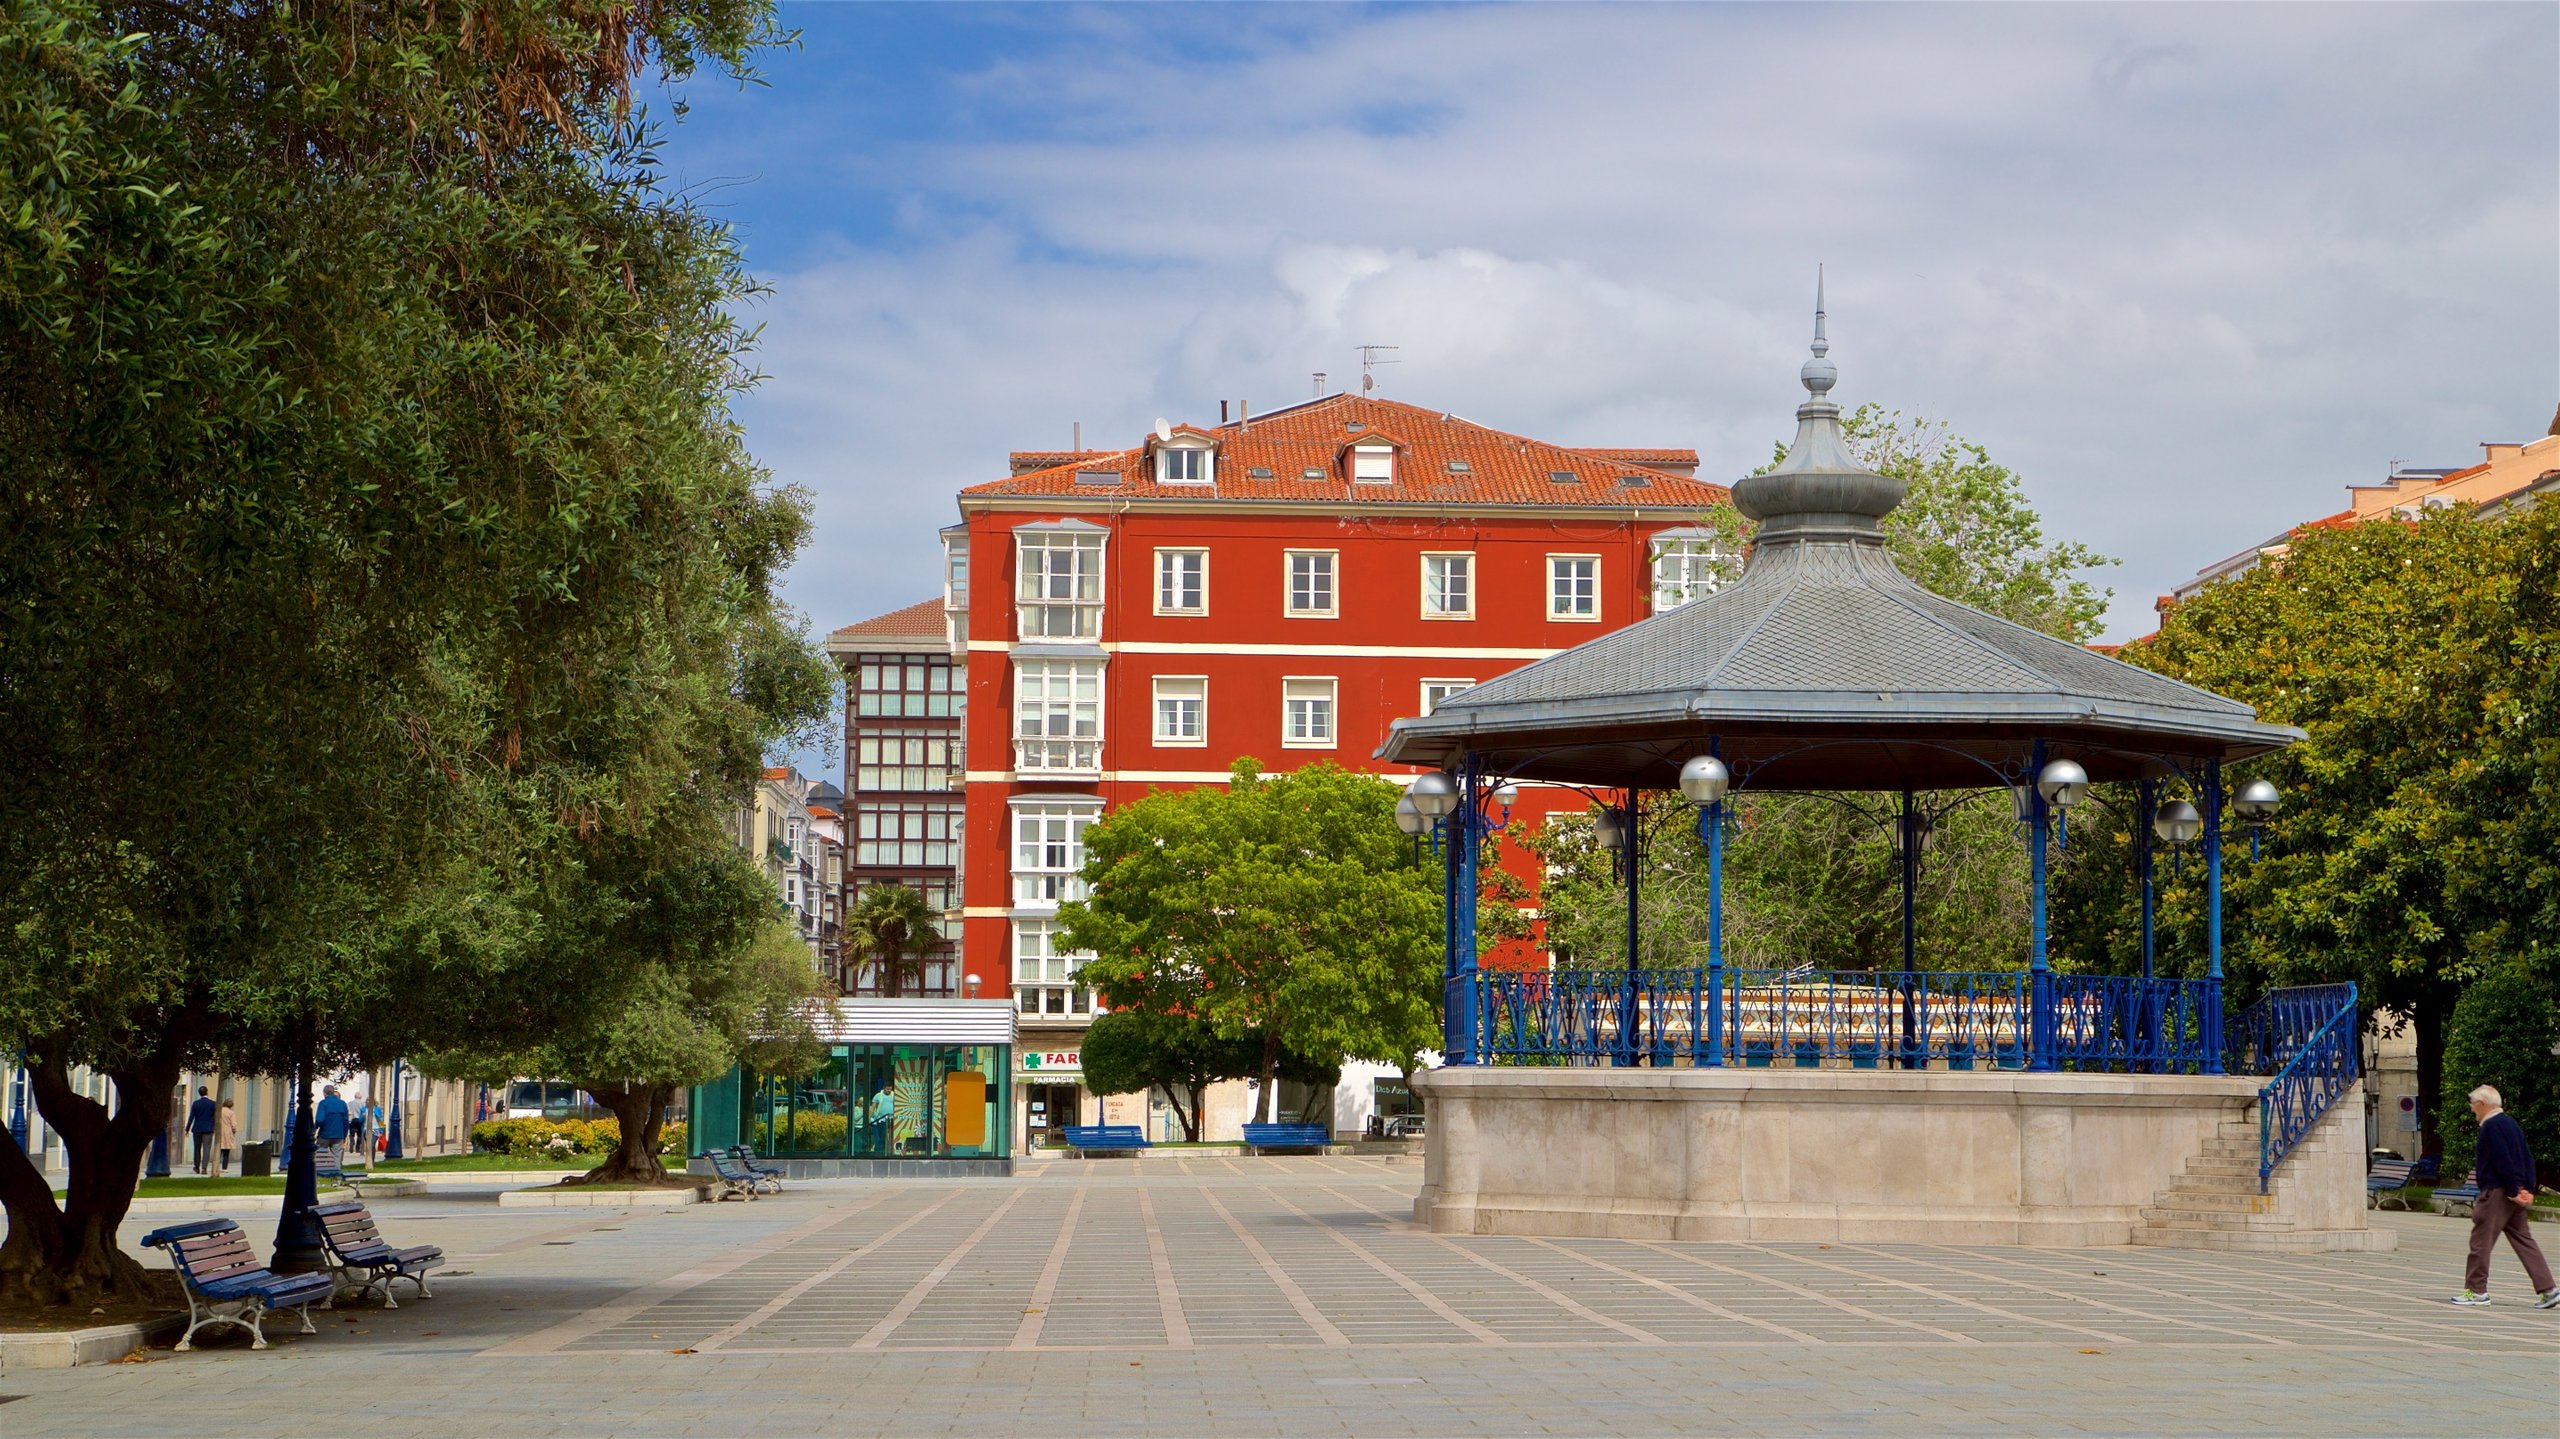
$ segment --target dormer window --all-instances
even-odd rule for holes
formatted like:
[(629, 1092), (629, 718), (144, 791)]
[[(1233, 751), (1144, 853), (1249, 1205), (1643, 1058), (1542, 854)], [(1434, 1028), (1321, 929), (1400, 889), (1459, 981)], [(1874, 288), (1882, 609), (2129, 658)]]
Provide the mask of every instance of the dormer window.
[(1174, 445), (1167, 444), (1157, 450), (1157, 480), (1164, 484), (1206, 485), (1214, 481), (1214, 451), (1206, 446)]
[(1392, 447), (1381, 445), (1361, 445), (1352, 450), (1352, 478), (1355, 483), (1370, 483), (1385, 484), (1394, 482), (1395, 451)]

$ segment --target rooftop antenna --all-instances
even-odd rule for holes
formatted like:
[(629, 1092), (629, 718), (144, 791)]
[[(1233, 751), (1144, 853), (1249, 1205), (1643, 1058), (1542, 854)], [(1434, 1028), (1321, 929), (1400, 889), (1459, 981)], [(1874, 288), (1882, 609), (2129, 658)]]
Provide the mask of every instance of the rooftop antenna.
[(1325, 391), (1327, 376), (1326, 372), (1319, 371), (1312, 373), (1314, 397), (1321, 398)]
[(1399, 360), (1377, 358), (1381, 352), (1397, 350), (1401, 346), (1391, 345), (1370, 344), (1359, 346), (1363, 373), (1361, 387), (1364, 395), (1374, 389), (1374, 366), (1399, 363)]

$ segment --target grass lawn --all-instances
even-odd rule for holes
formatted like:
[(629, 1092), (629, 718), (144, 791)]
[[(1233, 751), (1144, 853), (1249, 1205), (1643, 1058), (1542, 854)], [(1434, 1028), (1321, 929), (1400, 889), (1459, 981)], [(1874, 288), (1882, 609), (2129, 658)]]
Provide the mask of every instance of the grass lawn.
[(136, 1190), (136, 1197), (205, 1195), (282, 1195), (285, 1183), (284, 1177), (248, 1178), (230, 1177), (220, 1178), (190, 1176), (155, 1179), (143, 1178)]
[(393, 1161), (382, 1161), (375, 1166), (375, 1171), (387, 1177), (408, 1173), (448, 1171), (500, 1171), (581, 1172), (594, 1168), (604, 1160), (604, 1155), (581, 1155), (563, 1159), (495, 1153), (480, 1152)]

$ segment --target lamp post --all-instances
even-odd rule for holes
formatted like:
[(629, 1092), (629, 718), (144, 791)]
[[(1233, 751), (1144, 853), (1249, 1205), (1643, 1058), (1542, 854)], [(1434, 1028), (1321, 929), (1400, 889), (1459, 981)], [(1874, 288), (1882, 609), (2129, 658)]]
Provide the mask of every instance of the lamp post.
[(2064, 817), (2087, 791), (2089, 782), (2085, 768), (2070, 759), (2046, 760), (2043, 740), (2034, 743), (2031, 762), (2035, 775), (2031, 803), (2031, 959), (2028, 1070), (2047, 1073), (2056, 1067), (2054, 1020), (2055, 988), (2048, 955), (2048, 842), (2057, 814)]
[[(1453, 832), (1444, 858), (1444, 995), (1443, 1040), (1444, 1062), (1453, 1065), (1474, 1064), (1474, 958), (1470, 925), (1460, 913), (1458, 898), (1462, 865), (1459, 850), (1467, 848)], [(1419, 836), (1423, 829), (1436, 827), (1460, 808), (1462, 786), (1472, 788), (1472, 757), (1462, 766), (1462, 777), (1437, 769), (1414, 778), (1398, 808), (1399, 825), (1404, 824), (1407, 805), (1420, 825), (1405, 832)], [(1463, 866), (1472, 879), (1472, 861)]]
[[(2206, 918), (2208, 987), (2202, 1006), (2200, 1037), (2205, 1073), (2223, 1073), (2222, 1036), (2222, 814), (2225, 807), (2220, 760), (2207, 760), (2203, 780), (2195, 789), (2203, 804), (2177, 798), (2157, 803), (2144, 844), (2142, 891), (2146, 946), (2146, 979), (2151, 975), (2149, 947), (2153, 891), (2148, 839), (2154, 837), (2182, 852), (2183, 846), (2202, 836), (2207, 874)], [(2259, 832), (2281, 805), (2281, 794), (2272, 782), (2258, 778), (2245, 784), (2228, 804), (2250, 830), (2252, 859), (2259, 855)]]
[[(1708, 961), (1704, 1064), (1710, 1068), (1724, 1065), (1725, 1039), (1723, 1033), (1722, 869), (1724, 834), (1724, 802), (1731, 786), (1731, 772), (1718, 755), (1719, 743), (1711, 738), (1708, 753), (1691, 757), (1682, 766), (1679, 781), (1681, 792), (1698, 809), (1700, 833), (1708, 852), (1709, 911), (1708, 916)], [(1693, 1037), (1699, 1032), (1693, 1020)]]

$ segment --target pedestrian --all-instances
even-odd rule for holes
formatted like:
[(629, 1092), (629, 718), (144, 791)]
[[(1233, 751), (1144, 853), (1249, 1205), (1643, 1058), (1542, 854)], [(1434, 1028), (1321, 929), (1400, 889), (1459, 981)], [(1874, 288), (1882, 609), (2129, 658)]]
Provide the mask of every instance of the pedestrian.
[(216, 1175), (230, 1168), (232, 1151), (239, 1145), (240, 1120), (232, 1098), (227, 1096), (220, 1101), (216, 1118), (215, 1142), (218, 1155)]
[(188, 1129), (191, 1139), (191, 1168), (196, 1175), (208, 1175), (216, 1128), (216, 1107), (206, 1087), (200, 1086), (189, 1108)]
[(315, 1136), (317, 1143), (335, 1159), (340, 1159), (350, 1130), (350, 1111), (347, 1102), (341, 1097), (337, 1085), (324, 1085), (324, 1097), (319, 1104), (315, 1116)]
[(2489, 1304), (2488, 1281), (2490, 1259), (2499, 1235), (2505, 1234), (2537, 1295), (2536, 1309), (2560, 1309), (2560, 1288), (2530, 1229), (2537, 1175), (2522, 1126), (2503, 1110), (2500, 1091), (2484, 1084), (2469, 1094), (2470, 1108), (2479, 1122), (2475, 1177), (2477, 1191), (2466, 1263), (2464, 1291), (2450, 1300), (2454, 1305), (2477, 1306)]

